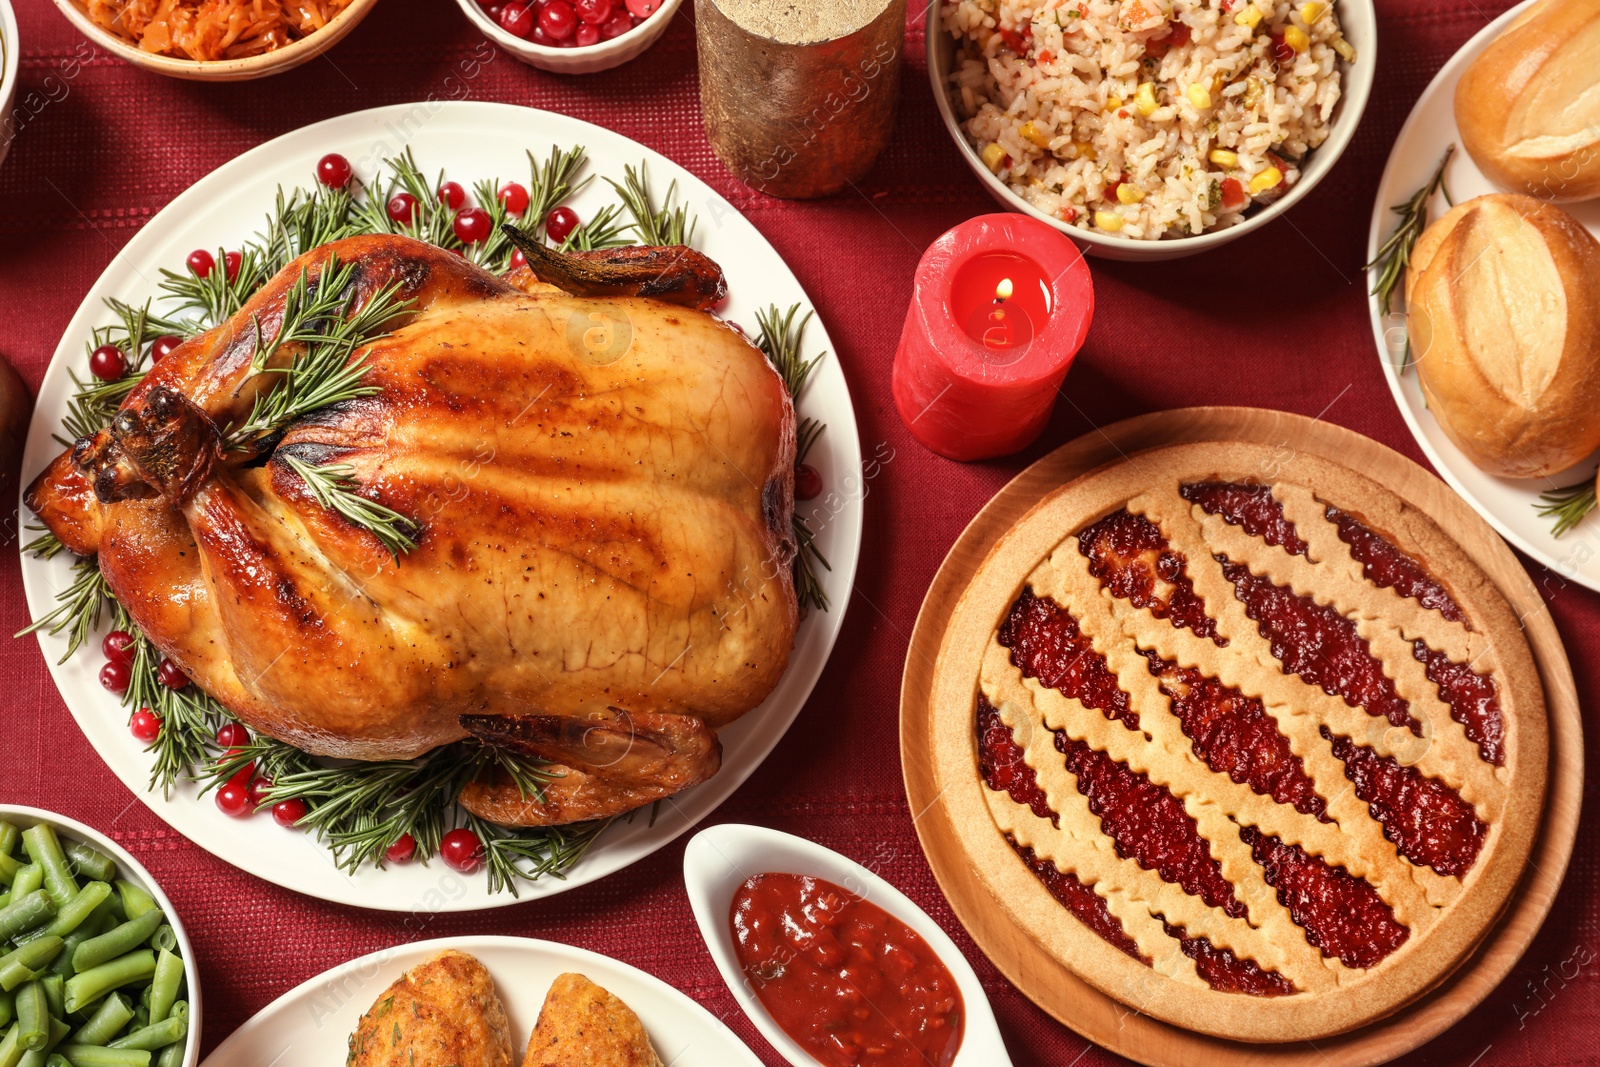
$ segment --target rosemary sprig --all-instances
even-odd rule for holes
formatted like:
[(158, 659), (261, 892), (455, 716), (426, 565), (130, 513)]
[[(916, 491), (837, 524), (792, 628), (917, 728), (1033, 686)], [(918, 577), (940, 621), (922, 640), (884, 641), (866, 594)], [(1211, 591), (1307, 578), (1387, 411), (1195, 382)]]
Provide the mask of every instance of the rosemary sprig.
[[(809, 311), (796, 322), (800, 304), (795, 304), (783, 313), (774, 304), (756, 314), (758, 325), (756, 345), (770, 360), (784, 382), (792, 401), (797, 404), (812, 372), (827, 353), (821, 352), (807, 360), (801, 355), (804, 332), (814, 313)], [(806, 517), (796, 511), (791, 519), (797, 545), (794, 567), (794, 582), (801, 611), (812, 607), (828, 611), (828, 600), (817, 567), (830, 571), (832, 567), (815, 543), (815, 535)], [(797, 429), (796, 467), (802, 463), (825, 428), (817, 419), (805, 418)]]
[(153, 314), (149, 303), (136, 307), (111, 298), (105, 302), (119, 320), (115, 324), (95, 329), (85, 347), (85, 356), (101, 345), (111, 344), (122, 350), (128, 361), (128, 370), (122, 378), (107, 383), (91, 377), (82, 380), (70, 367), (68, 373), (75, 384), (62, 424), (66, 435), (55, 435), (55, 439), (65, 447), (80, 437), (91, 435), (107, 425), (126, 396), (142, 378), (149, 359), (149, 346), (156, 338), (169, 334), (187, 337), (192, 331), (189, 324)]
[(16, 633), (13, 637), (20, 637), (42, 630), (52, 636), (67, 632), (69, 646), (57, 662), (64, 663), (85, 643), (97, 628), (102, 617), (114, 604), (115, 600), (93, 557), (75, 559), (72, 568), (75, 576), (71, 584), (56, 596), (58, 607)]
[(518, 897), (518, 881), (535, 881), (546, 874), (563, 878), (613, 820), (601, 820), (564, 826), (541, 828), (533, 832), (500, 826), (468, 813), (466, 821), (482, 842), (489, 892), (507, 891)]
[(185, 333), (194, 334), (215, 327), (238, 312), (244, 304), (272, 275), (266, 257), (259, 245), (249, 244), (240, 249), (240, 266), (231, 279), (225, 264), (226, 251), (218, 250), (215, 254), (215, 264), (208, 274), (203, 278), (190, 271), (176, 272), (163, 267), (158, 287), (175, 300), (177, 309), (194, 313)]
[(686, 205), (674, 204), (677, 198), (676, 181), (670, 184), (662, 204), (658, 207), (651, 192), (644, 163), (637, 168), (624, 166), (625, 180), (620, 184), (609, 177), (605, 180), (613, 187), (632, 219), (632, 226), (640, 244), (651, 246), (688, 245), (691, 241), (698, 221), (690, 216)]
[(353, 476), (354, 469), (350, 464), (340, 463), (314, 466), (283, 450), (275, 453), (275, 459), (282, 461), (303, 479), (308, 490), (319, 505), (340, 515), (353, 524), (365, 528), (375, 536), (397, 561), (401, 553), (416, 549), (418, 532), (412, 520), (388, 507), (358, 493), (359, 484)]
[[(548, 214), (564, 201), (575, 195), (590, 183), (592, 175), (578, 180), (577, 175), (587, 161), (585, 151), (580, 145), (564, 150), (552, 145), (549, 156), (541, 163), (530, 150), (527, 154), (530, 165), (530, 204), (523, 217), (526, 231), (541, 235)], [(495, 229), (498, 235), (501, 228), (497, 225)]]
[(200, 687), (193, 685), (174, 689), (160, 682), (158, 675), (162, 654), (117, 605), (117, 627), (134, 635), (134, 656), (130, 672), (130, 684), (121, 701), (131, 715), (142, 708), (149, 708), (161, 721), (160, 731), (148, 750), (153, 753), (150, 788), (160, 788), (166, 798), (170, 799), (172, 789), (179, 779), (191, 776), (211, 756), (216, 729), (231, 716)]
[[(1407, 202), (1390, 208), (1402, 218), (1396, 229), (1380, 248), (1372, 261), (1363, 266), (1363, 270), (1377, 272), (1370, 292), (1378, 297), (1381, 315), (1386, 317), (1391, 314), (1396, 289), (1402, 289), (1414, 245), (1429, 224), (1429, 204), (1436, 191), (1442, 191), (1447, 203), (1454, 205), (1444, 179), (1445, 170), (1455, 150), (1453, 143), (1446, 150), (1430, 181), (1415, 192)], [(1403, 375), (1410, 366), (1411, 345), (1408, 337), (1400, 371)]]
[[(462, 243), (454, 233), (452, 212), (439, 200), (438, 189), (444, 183), (443, 171), (432, 184), (424, 177), (409, 147), (401, 155), (383, 160), (391, 179), (380, 189), (375, 185), (353, 211), (361, 232), (402, 234), (446, 248), (461, 249)], [(409, 223), (398, 223), (387, 214), (387, 204), (397, 192), (406, 192), (416, 200)]]
[(513, 249), (508, 238), (503, 231), (503, 225), (510, 216), (498, 195), (499, 181), (490, 180), (477, 182), (474, 187), (477, 204), (489, 214), (491, 222), (490, 236), (485, 240), (465, 247), (464, 253), (468, 260), (493, 272), (503, 273), (509, 269)]
[(1552, 536), (1559, 538), (1577, 526), (1600, 502), (1595, 478), (1591, 477), (1579, 483), (1542, 494), (1540, 498), (1541, 503), (1535, 505), (1536, 511), (1542, 518), (1553, 519)]
[(617, 204), (600, 207), (590, 219), (573, 230), (558, 248), (562, 251), (581, 250), (586, 251), (625, 246), (632, 243), (626, 235), (632, 224), (621, 220), (622, 210)]
[(52, 559), (65, 549), (65, 546), (54, 533), (44, 527), (31, 524), (25, 528), (30, 531), (42, 531), (34, 539), (23, 545), (22, 551), (31, 555), (36, 559), (45, 560)]
[(361, 222), (353, 220), (354, 200), (351, 192), (354, 182), (347, 189), (333, 190), (323, 188), (308, 196), (298, 189), (286, 196), (281, 186), (277, 192), (274, 210), (268, 214), (261, 242), (266, 276), (274, 276), (300, 255), (330, 242), (367, 231)]

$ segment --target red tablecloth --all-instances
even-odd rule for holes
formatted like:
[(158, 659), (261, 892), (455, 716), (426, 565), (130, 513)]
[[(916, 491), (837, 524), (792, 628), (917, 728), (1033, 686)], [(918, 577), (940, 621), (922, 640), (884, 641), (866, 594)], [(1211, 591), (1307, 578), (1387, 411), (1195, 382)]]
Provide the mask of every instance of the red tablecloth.
[[(907, 434), (890, 402), (889, 369), (919, 253), (951, 224), (994, 208), (942, 130), (925, 78), (920, 18), (910, 28), (898, 137), (859, 191), (817, 203), (786, 203), (755, 194), (729, 177), (709, 150), (700, 124), (691, 5), (645, 58), (605, 75), (565, 79), (529, 69), (500, 52), (467, 87), (471, 97), (554, 109), (615, 128), (688, 166), (749, 215), (796, 271), (828, 324), (853, 393), (865, 451), (893, 453), (869, 488), (864, 552), (843, 635), (810, 704), (768, 762), (714, 817), (793, 830), (870, 863), (947, 925), (979, 970), (1017, 1064), (1108, 1064), (1113, 1058), (1048, 1018), (1000, 977), (959, 929), (921, 854), (907, 808), (897, 748), (897, 702), (902, 660), (922, 593), (950, 544), (978, 507), (1027, 462), (1097, 424), (1178, 405), (1242, 403), (1322, 415), (1421, 459), (1385, 386), (1369, 329), (1360, 266), (1375, 186), (1390, 144), (1416, 96), (1450, 54), (1505, 6), (1504, 0), (1379, 0), (1381, 53), (1376, 90), (1355, 142), (1325, 182), (1282, 221), (1201, 258), (1151, 265), (1095, 263), (1099, 314), (1052, 424), (1027, 455), (966, 467), (930, 455)], [(387, 0), (327, 58), (268, 81), (218, 87), (165, 79), (95, 54), (69, 80), (67, 61), (91, 52), (48, 0), (17, 0), (23, 50), (18, 136), (0, 174), (0, 351), (36, 386), (81, 294), (135, 231), (192, 181), (257, 143), (330, 115), (446, 93), (445, 80), (483, 40), (448, 0)], [(549, 900), (476, 915), (441, 916), (408, 933), (400, 917), (314, 902), (241, 873), (174, 834), (107, 771), (69, 718), (33, 640), (0, 641), (0, 668), (9, 700), (0, 752), (0, 800), (38, 804), (96, 824), (142, 858), (173, 897), (195, 941), (205, 993), (204, 1044), (208, 1050), (279, 993), (339, 961), (410, 938), (497, 932), (551, 938), (610, 954), (662, 977), (722, 1016), (771, 1065), (781, 1062), (736, 1007), (694, 930), (679, 874), (683, 840), (612, 878)], [(1472, 1017), (1404, 1062), (1492, 1065), (1594, 1063), (1600, 1035), (1600, 910), (1592, 797), (1565, 887), (1532, 951)], [(1600, 597), (1534, 569), (1569, 649), (1586, 704), (1600, 687)], [(0, 555), (0, 628), (9, 634), (28, 622), (12, 539)]]

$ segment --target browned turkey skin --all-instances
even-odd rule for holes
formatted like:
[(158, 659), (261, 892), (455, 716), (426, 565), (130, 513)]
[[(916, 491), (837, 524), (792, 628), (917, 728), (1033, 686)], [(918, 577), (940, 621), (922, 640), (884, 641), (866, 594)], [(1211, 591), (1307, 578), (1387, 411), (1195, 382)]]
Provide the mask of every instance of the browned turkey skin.
[[(549, 825), (618, 814), (707, 779), (721, 763), (715, 731), (763, 701), (786, 668), (798, 617), (790, 570), (795, 416), (782, 381), (757, 348), (702, 309), (722, 290), (720, 270), (699, 254), (659, 248), (602, 262), (540, 258), (544, 279), (595, 295), (575, 296), (522, 271), (503, 281), (447, 251), (399, 236), (350, 238), (308, 253), (273, 280), (232, 320), (169, 353), (132, 392), (110, 428), (62, 453), (28, 488), (27, 503), (74, 553), (96, 554), (108, 585), (154, 644), (252, 728), (315, 754), (370, 760), (413, 757), (468, 735), (559, 765), (543, 797), (523, 797), (510, 782), (476, 782), (463, 799), (476, 813), (512, 825)], [(365, 381), (380, 393), (323, 409), (291, 426), (265, 458), (226, 449), (223, 436), (281, 376), (251, 372), (257, 322), (270, 338), (303, 267), (314, 286), (331, 254), (354, 268), (352, 311), (393, 283), (414, 306), (391, 333), (371, 346)], [(284, 456), (352, 466), (360, 492), (413, 520), (418, 547), (395, 560), (372, 533), (319, 506)], [(632, 268), (637, 289), (660, 298), (620, 295)]]

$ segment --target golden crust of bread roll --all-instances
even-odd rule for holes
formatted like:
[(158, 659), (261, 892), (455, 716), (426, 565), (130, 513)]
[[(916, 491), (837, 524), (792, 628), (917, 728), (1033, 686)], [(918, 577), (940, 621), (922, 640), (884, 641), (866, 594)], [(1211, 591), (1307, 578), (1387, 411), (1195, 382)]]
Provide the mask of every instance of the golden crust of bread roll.
[(568, 973), (558, 976), (550, 988), (529, 1043), (523, 1067), (662, 1067), (660, 1062), (638, 1017), (623, 1001), (581, 974)]
[(1429, 407), (1451, 440), (1477, 465), (1492, 474), (1523, 479), (1551, 474), (1575, 465), (1600, 446), (1600, 243), (1566, 212), (1532, 197), (1495, 193), (1463, 203), (1429, 226), (1413, 248), (1406, 284), (1409, 332), (1419, 379)]
[(349, 1041), (348, 1067), (512, 1067), (513, 1048), (508, 1019), (489, 973), (475, 957), (451, 949), (407, 971), (384, 991), (360, 1020)]
[(1485, 174), (1502, 187), (1558, 203), (1600, 196), (1600, 0), (1542, 0), (1517, 19), (1471, 63), (1457, 84), (1453, 107), (1464, 147)]

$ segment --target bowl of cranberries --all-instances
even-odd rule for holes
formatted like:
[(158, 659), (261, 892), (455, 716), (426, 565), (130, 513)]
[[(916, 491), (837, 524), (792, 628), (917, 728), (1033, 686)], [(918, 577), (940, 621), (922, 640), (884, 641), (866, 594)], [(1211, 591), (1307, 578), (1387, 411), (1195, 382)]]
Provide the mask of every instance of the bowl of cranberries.
[(525, 63), (557, 73), (591, 73), (616, 67), (642, 54), (662, 35), (683, 0), (457, 0), (469, 19), (497, 44)]

